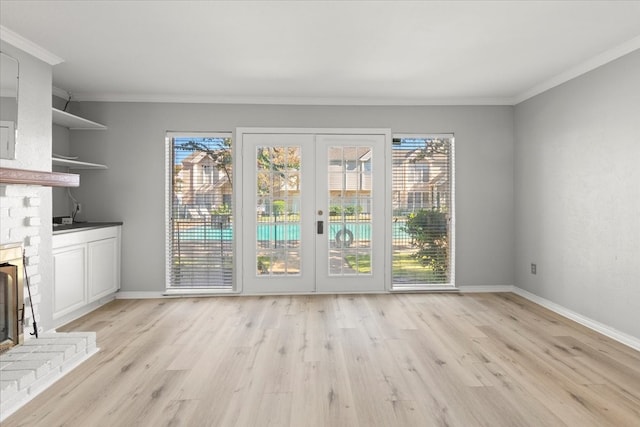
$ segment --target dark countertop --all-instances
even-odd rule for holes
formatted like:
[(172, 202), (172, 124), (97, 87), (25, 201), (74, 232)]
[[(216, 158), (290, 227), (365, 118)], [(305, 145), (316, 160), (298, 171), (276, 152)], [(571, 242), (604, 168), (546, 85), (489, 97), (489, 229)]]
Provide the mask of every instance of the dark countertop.
[(69, 225), (55, 224), (53, 226), (53, 234), (60, 234), (69, 232), (80, 231), (88, 229), (96, 228), (100, 228), (123, 225), (123, 222), (77, 222)]

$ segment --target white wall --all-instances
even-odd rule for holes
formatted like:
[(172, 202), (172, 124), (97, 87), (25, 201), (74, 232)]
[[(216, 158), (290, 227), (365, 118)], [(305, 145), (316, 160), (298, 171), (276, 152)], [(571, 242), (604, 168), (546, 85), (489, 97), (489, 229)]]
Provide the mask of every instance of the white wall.
[[(2, 185), (0, 189), (0, 244), (23, 243), (27, 257), (28, 270), (39, 327), (47, 330), (52, 327), (52, 287), (53, 273), (51, 209), (51, 188), (20, 185)], [(4, 42), (0, 42), (2, 51), (19, 60), (19, 90), (18, 129), (16, 141), (16, 156), (14, 160), (0, 159), (0, 167), (47, 171), (51, 171), (51, 87), (52, 71), (51, 66)], [(26, 312), (28, 323), (25, 328), (25, 338), (29, 338), (31, 324), (30, 311)]]
[(122, 291), (163, 291), (165, 286), (164, 261), (164, 230), (165, 131), (232, 131), (239, 126), (294, 127), (386, 127), (397, 133), (433, 133), (454, 132), (456, 139), (457, 244), (456, 275), (457, 285), (513, 285), (514, 279), (513, 112), (513, 107), (359, 107), (120, 103), (86, 103), (73, 104), (74, 112), (109, 126), (107, 131), (71, 132), (71, 154), (81, 156), (82, 160), (107, 164), (110, 170), (81, 172), (81, 188), (75, 191), (88, 220), (123, 221), (122, 274)]
[[(640, 338), (640, 50), (628, 55), (518, 105), (515, 110), (516, 132), (515, 168), (516, 220), (516, 286), (625, 333)], [(531, 262), (537, 263), (537, 275), (530, 274)]]

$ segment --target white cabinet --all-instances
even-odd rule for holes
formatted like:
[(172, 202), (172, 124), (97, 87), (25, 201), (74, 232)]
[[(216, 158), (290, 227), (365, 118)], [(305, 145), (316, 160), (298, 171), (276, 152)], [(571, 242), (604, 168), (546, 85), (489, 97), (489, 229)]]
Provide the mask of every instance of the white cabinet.
[(83, 244), (79, 245), (73, 245), (64, 247), (53, 251), (54, 259), (54, 316), (61, 316), (82, 307), (86, 304), (86, 245)]
[(88, 288), (88, 301), (92, 302), (117, 291), (119, 286), (119, 264), (118, 260), (119, 256), (119, 238), (112, 237), (96, 241), (92, 241), (87, 244)]
[(107, 301), (120, 287), (120, 251), (121, 229), (120, 225), (97, 228), (76, 230), (53, 235), (54, 281), (54, 306), (53, 319), (68, 319), (82, 315)]

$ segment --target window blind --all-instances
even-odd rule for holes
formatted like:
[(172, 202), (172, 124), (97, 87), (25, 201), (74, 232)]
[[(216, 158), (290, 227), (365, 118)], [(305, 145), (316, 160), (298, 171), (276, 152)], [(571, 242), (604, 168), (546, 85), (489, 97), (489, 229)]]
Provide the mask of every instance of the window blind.
[(233, 203), (232, 142), (230, 134), (196, 134), (192, 135), (173, 135), (167, 138), (168, 150), (167, 217), (167, 287), (175, 289), (203, 288), (212, 289), (231, 289), (233, 281)]
[(453, 251), (454, 235), (454, 135), (448, 135), (404, 136), (395, 136), (393, 140), (392, 153), (392, 195), (393, 214), (392, 223), (392, 280), (394, 288), (413, 288), (454, 285)]

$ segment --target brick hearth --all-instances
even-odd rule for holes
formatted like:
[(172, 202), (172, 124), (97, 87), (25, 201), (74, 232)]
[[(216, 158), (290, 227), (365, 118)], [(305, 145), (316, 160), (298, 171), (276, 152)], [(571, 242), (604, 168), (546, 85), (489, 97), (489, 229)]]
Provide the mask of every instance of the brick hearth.
[(69, 333), (42, 333), (38, 339), (28, 339), (24, 344), (11, 349), (0, 356), (0, 421), (3, 420), (67, 373), (97, 352), (96, 341), (96, 334), (92, 332), (73, 332)]

